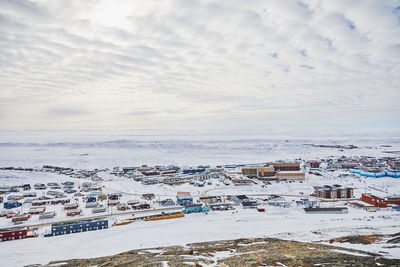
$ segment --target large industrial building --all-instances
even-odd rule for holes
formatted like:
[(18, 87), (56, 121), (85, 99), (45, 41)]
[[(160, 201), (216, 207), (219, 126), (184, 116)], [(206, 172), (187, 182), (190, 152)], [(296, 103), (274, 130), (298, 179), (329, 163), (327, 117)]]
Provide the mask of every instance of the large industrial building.
[(268, 163), (261, 167), (242, 167), (242, 174), (250, 178), (257, 178), (263, 180), (305, 180), (305, 173), (300, 171), (300, 163), (284, 163), (278, 162), (280, 163)]

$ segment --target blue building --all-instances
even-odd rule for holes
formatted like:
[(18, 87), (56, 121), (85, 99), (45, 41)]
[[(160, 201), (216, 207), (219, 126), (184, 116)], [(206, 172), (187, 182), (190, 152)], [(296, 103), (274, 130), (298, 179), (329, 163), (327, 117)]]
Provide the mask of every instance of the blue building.
[(192, 174), (204, 172), (206, 170), (203, 168), (199, 168), (195, 169), (185, 169), (181, 172), (184, 174)]
[(177, 200), (178, 204), (184, 206), (188, 205), (193, 204), (193, 198), (189, 195), (183, 195), (181, 196), (177, 196)]
[(186, 214), (191, 213), (195, 213), (206, 212), (210, 211), (210, 207), (207, 206), (203, 204), (193, 204), (189, 205), (185, 205), (185, 207), (182, 212)]
[(96, 200), (97, 200), (95, 196), (90, 196), (89, 198), (88, 196), (87, 202), (96, 202)]
[(7, 202), (3, 202), (5, 203), (3, 204), (5, 209), (10, 209), (22, 206), (22, 203), (21, 203), (17, 201), (11, 201)]
[(71, 222), (52, 224), (51, 229), (51, 233), (45, 235), (45, 237), (55, 236), (80, 232), (99, 230), (108, 228), (108, 220), (104, 219), (106, 220), (91, 220), (81, 221)]

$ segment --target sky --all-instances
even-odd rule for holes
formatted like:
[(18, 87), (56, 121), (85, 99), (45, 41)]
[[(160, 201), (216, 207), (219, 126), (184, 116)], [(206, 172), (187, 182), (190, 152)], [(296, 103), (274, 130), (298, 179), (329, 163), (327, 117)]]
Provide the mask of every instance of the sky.
[(381, 129), (400, 129), (400, 0), (325, 1), (311, 0), (292, 1), (286, 0), (100, 0), (69, 0), (61, 1), (39, 0), (0, 0), (0, 130), (126, 130), (162, 132), (266, 132), (272, 129)]

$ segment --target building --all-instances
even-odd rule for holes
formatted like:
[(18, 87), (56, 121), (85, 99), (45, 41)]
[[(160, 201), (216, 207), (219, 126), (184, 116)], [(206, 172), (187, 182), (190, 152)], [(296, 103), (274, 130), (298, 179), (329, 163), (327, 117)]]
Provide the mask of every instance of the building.
[(21, 203), (17, 201), (7, 201), (9, 202), (4, 202), (3, 205), (5, 209), (10, 209), (22, 206), (22, 203)]
[(233, 182), (235, 186), (242, 186), (251, 185), (254, 183), (251, 180), (247, 179), (232, 179), (232, 183)]
[(166, 199), (161, 201), (160, 202), (161, 206), (174, 206), (175, 204), (175, 202), (171, 199)]
[(70, 203), (70, 199), (64, 198), (59, 198), (55, 199), (51, 199), (41, 200), (37, 200), (32, 202), (32, 206), (37, 206), (52, 205), (63, 204)]
[(314, 194), (316, 197), (328, 199), (343, 199), (354, 198), (354, 189), (352, 188), (347, 187), (343, 187), (339, 185), (335, 185), (331, 186), (329, 185), (325, 185), (323, 186), (314, 186), (314, 190), (315, 190)]
[(150, 200), (154, 199), (155, 197), (154, 193), (150, 193), (146, 194), (143, 194), (142, 197), (143, 199)]
[(305, 180), (305, 173), (301, 172), (294, 172), (285, 171), (281, 172), (276, 172), (276, 178), (280, 180)]
[(207, 206), (203, 204), (188, 204), (190, 205), (185, 205), (185, 207), (182, 212), (185, 214), (191, 213), (195, 213), (206, 212), (210, 211), (210, 207)]
[(49, 234), (45, 234), (45, 237), (55, 236), (80, 232), (99, 230), (108, 228), (108, 220), (104, 219), (105, 220), (88, 220), (84, 221), (68, 222), (62, 223), (52, 224), (51, 228), (51, 232)]
[(14, 227), (16, 228), (12, 228), (0, 229), (0, 241), (7, 241), (12, 240), (23, 239), (27, 238), (36, 237), (36, 235), (29, 235), (29, 227)]
[(316, 161), (312, 161), (311, 163), (310, 161), (310, 167), (313, 168), (319, 168), (320, 166), (320, 162)]
[(46, 208), (47, 207), (31, 207), (28, 212), (29, 214), (34, 215), (40, 214), (45, 212)]
[(400, 205), (400, 197), (398, 196), (393, 196), (385, 198), (381, 198), (371, 194), (367, 193), (363, 194), (362, 195), (361, 200), (372, 205), (376, 207), (383, 208), (390, 206), (399, 205)]
[(249, 201), (249, 198), (245, 195), (234, 195), (236, 196), (231, 196), (230, 199), (231, 200), (235, 202), (236, 203), (240, 203), (244, 202)]
[(211, 204), (211, 206), (210, 206), (212, 210), (223, 211), (228, 210), (232, 210), (234, 209), (232, 205), (230, 204), (226, 204), (221, 203), (217, 204)]
[(243, 176), (244, 175), (250, 178), (254, 178), (258, 177), (259, 178), (270, 177), (274, 177), (275, 175), (275, 168), (272, 166), (268, 167), (243, 167), (241, 172)]
[(64, 205), (64, 210), (71, 210), (76, 209), (78, 208), (78, 204), (76, 203), (68, 203)]
[(314, 207), (312, 208), (304, 208), (305, 212), (308, 214), (343, 214), (348, 213), (348, 208), (346, 207), (328, 207), (324, 208), (318, 207)]
[(200, 202), (205, 203), (214, 203), (221, 202), (221, 197), (213, 196), (200, 196), (199, 199)]
[(271, 165), (275, 168), (275, 171), (300, 171), (300, 163), (270, 163), (266, 165), (268, 166), (272, 166)]
[(47, 219), (54, 218), (56, 214), (55, 212), (45, 212), (41, 214), (40, 213), (39, 218), (40, 220), (45, 219)]
[(189, 195), (183, 195), (179, 196), (178, 194), (177, 199), (177, 203), (180, 205), (184, 206), (188, 205), (193, 204), (193, 198)]
[(23, 214), (18, 214), (13, 216), (12, 218), (12, 222), (18, 222), (27, 221), (30, 217), (30, 215), (25, 213)]
[(250, 168), (252, 167), (247, 167), (249, 168), (242, 168), (242, 169), (241, 173), (246, 176), (249, 177), (258, 177), (258, 168), (256, 167)]

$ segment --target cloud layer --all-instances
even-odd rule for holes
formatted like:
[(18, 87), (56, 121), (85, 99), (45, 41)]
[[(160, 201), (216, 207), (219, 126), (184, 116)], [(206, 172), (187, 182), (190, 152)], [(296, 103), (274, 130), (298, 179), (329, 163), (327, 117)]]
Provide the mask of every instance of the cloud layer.
[(332, 1), (232, 0), (228, 1), (206, 0), (80, 1), (0, 0), (0, 124), (3, 129), (115, 129), (224, 130), (245, 129), (261, 131), (272, 128), (398, 127), (400, 111), (400, 1)]

